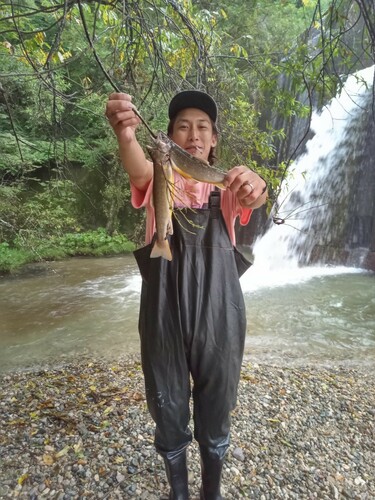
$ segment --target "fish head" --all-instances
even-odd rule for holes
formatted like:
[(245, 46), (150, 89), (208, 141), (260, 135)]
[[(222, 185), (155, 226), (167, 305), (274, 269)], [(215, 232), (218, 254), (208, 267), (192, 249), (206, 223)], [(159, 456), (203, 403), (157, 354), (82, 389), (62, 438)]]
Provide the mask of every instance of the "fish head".
[(167, 154), (169, 153), (172, 143), (171, 139), (164, 133), (160, 131), (157, 135), (156, 139), (155, 140), (155, 147), (157, 147), (162, 153)]
[(153, 138), (154, 145), (147, 145), (147, 149), (153, 161), (163, 164), (169, 160), (171, 145), (171, 141), (167, 135), (159, 132), (155, 138)]

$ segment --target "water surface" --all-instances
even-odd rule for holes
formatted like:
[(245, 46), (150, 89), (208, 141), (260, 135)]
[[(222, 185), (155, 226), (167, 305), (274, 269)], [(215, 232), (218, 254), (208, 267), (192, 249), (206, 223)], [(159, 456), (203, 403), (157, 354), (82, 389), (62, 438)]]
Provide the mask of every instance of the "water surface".
[[(139, 301), (141, 282), (133, 256), (107, 258), (76, 258), (59, 262), (35, 264), (17, 276), (0, 279), (0, 371), (27, 367), (34, 363), (43, 364), (70, 358), (77, 355), (94, 355), (109, 357), (140, 351), (137, 329)], [(247, 307), (248, 329), (245, 352), (252, 361), (295, 364), (318, 363), (325, 365), (343, 364), (358, 367), (375, 366), (375, 278), (373, 274), (345, 268), (311, 268), (267, 272), (254, 266), (240, 279)]]

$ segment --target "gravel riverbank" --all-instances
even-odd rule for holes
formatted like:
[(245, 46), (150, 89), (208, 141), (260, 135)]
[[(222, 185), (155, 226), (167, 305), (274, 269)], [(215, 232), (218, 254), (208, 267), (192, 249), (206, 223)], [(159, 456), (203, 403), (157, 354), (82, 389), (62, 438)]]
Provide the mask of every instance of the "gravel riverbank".
[[(49, 498), (62, 500), (81, 499), (122, 499), (129, 498), (157, 500), (168, 492), (163, 466), (153, 447), (153, 424), (146, 409), (142, 374), (138, 355), (111, 362), (85, 359), (50, 368), (4, 374), (0, 379), (0, 499), (26, 498), (30, 499)], [(288, 368), (255, 364), (245, 361), (243, 367), (237, 407), (232, 418), (232, 438), (223, 475), (223, 488), (226, 499), (248, 498), (264, 500), (287, 499), (352, 499), (369, 500), (375, 497), (375, 374), (350, 369)], [(199, 490), (199, 463), (197, 447), (194, 442), (189, 449), (190, 488), (192, 498), (197, 497)]]

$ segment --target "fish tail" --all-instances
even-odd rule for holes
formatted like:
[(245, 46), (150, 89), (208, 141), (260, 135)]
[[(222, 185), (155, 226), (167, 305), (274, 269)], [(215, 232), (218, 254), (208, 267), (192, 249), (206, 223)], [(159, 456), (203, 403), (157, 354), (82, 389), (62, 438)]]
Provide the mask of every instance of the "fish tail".
[(160, 241), (156, 240), (151, 252), (150, 257), (153, 258), (163, 257), (167, 260), (172, 261), (172, 255), (168, 239)]

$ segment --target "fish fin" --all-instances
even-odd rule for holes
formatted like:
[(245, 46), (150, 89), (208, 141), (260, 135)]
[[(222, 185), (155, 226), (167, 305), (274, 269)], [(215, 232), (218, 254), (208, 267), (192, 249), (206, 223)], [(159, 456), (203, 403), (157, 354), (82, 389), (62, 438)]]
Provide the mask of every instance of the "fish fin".
[[(177, 166), (175, 162), (171, 162), (172, 169), (178, 173), (183, 177), (186, 179), (194, 179), (194, 177), (192, 175), (188, 174), (178, 166)], [(221, 182), (218, 182), (218, 183), (206, 181), (207, 182), (212, 184), (216, 186), (220, 189), (222, 190), (226, 190), (226, 186)], [(211, 167), (209, 163), (207, 162), (207, 167)], [(204, 165), (206, 162), (201, 161)]]
[(172, 256), (170, 247), (169, 242), (168, 240), (164, 240), (161, 242), (157, 240), (156, 240), (152, 249), (150, 256), (150, 258), (155, 258), (162, 257), (166, 259), (167, 260), (172, 261)]
[(172, 168), (183, 177), (187, 179), (192, 179), (192, 176), (188, 174), (179, 167), (173, 162), (172, 163)]

